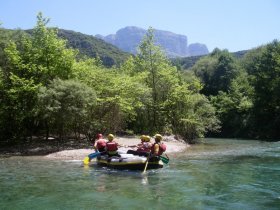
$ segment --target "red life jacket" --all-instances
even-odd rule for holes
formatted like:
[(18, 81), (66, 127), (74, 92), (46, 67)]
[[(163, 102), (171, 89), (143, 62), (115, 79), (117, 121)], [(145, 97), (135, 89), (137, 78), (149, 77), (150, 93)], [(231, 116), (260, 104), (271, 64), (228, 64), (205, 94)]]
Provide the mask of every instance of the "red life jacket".
[(97, 140), (96, 144), (96, 148), (99, 150), (100, 149), (104, 149), (106, 146), (106, 141), (104, 139), (101, 139)]
[[(154, 143), (153, 146), (152, 144), (151, 153), (159, 156), (163, 154), (163, 152), (167, 151), (166, 150), (166, 145), (162, 143)], [(159, 146), (159, 150), (157, 154), (155, 152), (155, 145), (158, 144)]]
[(116, 142), (112, 141), (113, 142), (108, 142), (106, 143), (107, 151), (110, 152), (117, 151), (118, 149), (118, 144)]

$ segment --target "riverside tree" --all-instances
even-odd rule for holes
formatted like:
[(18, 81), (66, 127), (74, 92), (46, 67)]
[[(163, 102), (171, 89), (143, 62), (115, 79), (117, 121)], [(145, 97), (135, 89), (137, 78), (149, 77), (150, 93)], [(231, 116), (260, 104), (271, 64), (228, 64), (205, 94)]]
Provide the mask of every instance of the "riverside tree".
[(279, 130), (280, 124), (280, 62), (280, 42), (276, 40), (263, 48), (259, 49), (259, 53), (255, 53), (255, 62), (250, 65), (247, 65), (248, 69), (250, 69), (250, 73), (252, 77), (251, 83), (254, 89), (254, 93), (252, 113), (252, 132), (253, 136), (258, 138), (273, 139), (279, 139), (280, 134)]
[(4, 96), (2, 103), (1, 119), (2, 123), (6, 123), (1, 136), (6, 139), (18, 139), (25, 138), (32, 135), (38, 125), (38, 120), (34, 115), (36, 111), (37, 97), (39, 87), (48, 85), (54, 78), (68, 79), (72, 77), (72, 69), (75, 59), (76, 51), (66, 48), (66, 42), (58, 38), (54, 29), (47, 29), (46, 26), (49, 20), (43, 17), (40, 12), (37, 17), (37, 24), (35, 27), (31, 36), (24, 33), (17, 42), (10, 42), (5, 49), (7, 64), (3, 69), (4, 81), (4, 88), (3, 92)]
[(93, 89), (82, 83), (78, 81), (74, 80), (66, 80), (54, 79), (49, 85), (48, 87), (41, 87), (39, 91), (38, 97), (38, 101), (39, 111), (40, 118), (44, 120), (46, 132), (46, 139), (48, 139), (49, 133), (58, 135), (60, 139), (62, 139), (68, 136), (75, 134), (76, 139), (80, 139), (80, 134), (84, 134), (90, 139), (92, 132), (91, 122), (93, 117), (93, 111), (96, 104), (96, 95)]
[(145, 105), (140, 108), (137, 113), (137, 120), (135, 121), (134, 128), (139, 129), (138, 132), (148, 132), (146, 133), (158, 132), (180, 134), (185, 140), (189, 142), (198, 137), (202, 137), (207, 131), (211, 130), (213, 131), (218, 129), (218, 121), (215, 115), (215, 111), (209, 102), (208, 99), (199, 93), (202, 86), (195, 76), (190, 80), (183, 79), (181, 73), (177, 71), (176, 67), (172, 66), (162, 51), (159, 46), (155, 46), (154, 41), (153, 30), (150, 28), (139, 47), (139, 51), (135, 58), (132, 58), (122, 67), (132, 75), (138, 77), (140, 82), (146, 85), (149, 91), (147, 95), (148, 98), (142, 103)]
[(203, 88), (202, 88), (201, 92), (207, 96), (213, 95), (217, 95), (219, 91), (227, 92), (230, 86), (231, 80), (235, 78), (238, 74), (239, 69), (233, 56), (226, 50), (222, 51), (218, 49), (214, 49), (212, 53), (208, 56), (201, 58), (191, 69), (195, 74), (200, 79), (203, 84)]
[(172, 66), (164, 54), (159, 47), (154, 44), (154, 40), (153, 29), (150, 27), (146, 34), (139, 47), (138, 53), (134, 61), (135, 63), (133, 71), (138, 73), (142, 75), (142, 82), (149, 88), (150, 92), (150, 99), (145, 101), (145, 106), (146, 108), (144, 114), (146, 117), (145, 122), (142, 121), (145, 129), (150, 132), (162, 131), (164, 127), (168, 124), (169, 120), (167, 118), (167, 111), (164, 103), (173, 89), (179, 81), (178, 73), (176, 67)]
[(79, 62), (75, 68), (75, 74), (78, 79), (95, 90), (97, 98), (97, 104), (94, 110), (94, 118), (92, 119), (96, 132), (111, 132), (124, 131), (128, 123), (135, 120), (137, 115), (136, 111), (143, 106), (142, 99), (145, 99), (147, 88), (140, 82), (136, 76), (132, 76), (118, 69), (113, 68), (109, 69), (103, 67), (97, 59), (89, 59), (82, 62)]
[(227, 92), (223, 91), (219, 91), (217, 96), (211, 96), (211, 103), (215, 106), (217, 111), (217, 115), (221, 121), (222, 127), (220, 131), (219, 136), (228, 137), (248, 137), (248, 131), (251, 126), (250, 120), (252, 111), (253, 101), (253, 95), (254, 91), (249, 81), (249, 76), (245, 70), (243, 69), (236, 78), (232, 80)]

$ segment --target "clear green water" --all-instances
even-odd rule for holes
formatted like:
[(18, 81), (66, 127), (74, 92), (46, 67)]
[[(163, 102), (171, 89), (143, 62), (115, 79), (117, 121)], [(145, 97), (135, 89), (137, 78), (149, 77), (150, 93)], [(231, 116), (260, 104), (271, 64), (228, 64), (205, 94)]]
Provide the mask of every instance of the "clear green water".
[(150, 171), (143, 175), (139, 172), (108, 170), (104, 168), (92, 167), (83, 167), (80, 161), (52, 161), (37, 157), (22, 157), (0, 158), (0, 209), (102, 209), (190, 209), (280, 209), (280, 142), (272, 143), (253, 141), (227, 140), (216, 139), (208, 139), (206, 144), (193, 146), (184, 153), (170, 156), (171, 160), (169, 165), (162, 169)]

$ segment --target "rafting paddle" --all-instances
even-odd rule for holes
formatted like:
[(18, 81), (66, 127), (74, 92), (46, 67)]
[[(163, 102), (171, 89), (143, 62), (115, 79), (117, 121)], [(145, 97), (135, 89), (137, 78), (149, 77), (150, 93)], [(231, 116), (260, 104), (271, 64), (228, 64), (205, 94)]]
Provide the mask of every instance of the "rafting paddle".
[(100, 152), (97, 152), (89, 154), (87, 157), (85, 157), (83, 161), (85, 165), (88, 165), (89, 163), (92, 159), (97, 157), (101, 155), (101, 153)]
[(148, 163), (150, 156), (150, 152), (149, 154), (146, 161), (144, 171), (142, 173), (144, 174), (146, 171)]

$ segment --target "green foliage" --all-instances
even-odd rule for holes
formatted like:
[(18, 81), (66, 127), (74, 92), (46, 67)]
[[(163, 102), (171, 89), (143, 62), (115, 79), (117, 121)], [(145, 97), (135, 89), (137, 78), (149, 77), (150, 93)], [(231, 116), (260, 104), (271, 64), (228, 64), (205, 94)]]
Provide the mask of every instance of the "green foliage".
[(252, 83), (255, 93), (254, 98), (253, 115), (252, 119), (253, 123), (253, 135), (259, 138), (264, 138), (275, 139), (279, 138), (280, 134), (279, 130), (280, 124), (280, 58), (280, 42), (276, 40), (269, 44), (263, 49), (261, 49), (257, 55), (256, 63), (250, 68), (250, 72), (253, 78)]
[(176, 133), (180, 134), (187, 141), (191, 143), (193, 142), (193, 140), (199, 137), (204, 137), (205, 133), (209, 131), (213, 131), (214, 132), (219, 130), (219, 121), (215, 115), (215, 110), (206, 97), (198, 93), (201, 88), (201, 86), (196, 78), (192, 83), (186, 83), (182, 85), (178, 85), (170, 95), (169, 99), (166, 102), (166, 106), (169, 111), (169, 116), (170, 122), (172, 126), (172, 130)]
[(179, 79), (177, 71), (173, 66), (171, 66), (168, 60), (165, 56), (160, 48), (154, 44), (153, 31), (151, 27), (144, 38), (139, 47), (139, 52), (135, 59), (135, 67), (134, 71), (144, 76), (144, 82), (150, 90), (151, 97), (150, 100), (146, 100), (145, 107), (146, 105), (146, 110), (145, 114), (147, 117), (146, 122), (142, 122), (143, 126), (150, 132), (160, 131), (165, 125), (167, 121), (165, 115), (166, 111), (164, 106), (164, 102), (166, 101), (168, 96), (171, 92), (174, 85), (179, 82)]
[(3, 66), (5, 62), (4, 49), (6, 45), (7, 42), (8, 44), (8, 32), (5, 30), (1, 28), (0, 29), (0, 66)]
[(201, 86), (200, 82), (194, 77), (191, 79), (184, 79), (178, 70), (171, 65), (159, 47), (154, 45), (153, 32), (151, 27), (139, 47), (139, 51), (135, 58), (131, 57), (122, 67), (123, 72), (125, 72), (139, 79), (142, 83), (146, 85), (149, 91), (146, 96), (146, 100), (142, 101), (144, 106), (140, 107), (137, 112), (137, 120), (130, 125), (135, 130), (142, 133), (151, 133), (156, 132), (171, 133), (173, 132), (181, 135), (187, 141), (191, 141), (196, 138), (203, 135), (209, 130), (217, 130), (218, 126), (218, 121), (215, 117), (215, 111), (206, 98), (199, 93)]
[[(189, 70), (192, 67), (202, 58), (206, 57), (206, 55), (202, 55), (198, 56), (182, 57), (172, 58), (171, 60), (172, 64), (176, 66), (179, 69), (183, 71), (185, 70)], [(251, 51), (246, 50), (242, 50), (244, 51), (241, 51), (230, 53), (233, 57), (240, 59), (243, 59), (246, 54)]]
[(231, 80), (237, 76), (238, 72), (238, 68), (235, 60), (233, 56), (226, 50), (222, 51), (216, 48), (210, 55), (205, 57), (201, 59), (193, 66), (191, 70), (195, 72), (196, 76), (200, 78), (204, 86), (201, 92), (207, 96), (213, 95), (217, 95), (219, 91), (227, 92), (230, 85)]
[(223, 127), (222, 125), (220, 136), (227, 137), (238, 137), (242, 136), (244, 137), (248, 136), (248, 130), (250, 126), (249, 121), (252, 109), (253, 103), (252, 98), (253, 100), (253, 87), (249, 84), (248, 75), (246, 72), (243, 71), (231, 82), (228, 93), (220, 91), (218, 95), (211, 97), (212, 104), (216, 107), (219, 119), (221, 120)]
[(0, 124), (1, 130), (0, 130), (2, 138), (15, 139), (20, 139), (25, 138), (29, 135), (31, 135), (32, 130), (31, 128), (34, 122), (34, 117), (33, 119), (34, 111), (34, 102), (36, 102), (38, 89), (40, 85), (34, 83), (33, 79), (27, 79), (19, 77), (11, 72), (9, 79), (10, 82), (9, 87), (6, 86), (5, 81), (0, 83), (2, 83), (1, 94), (3, 97), (1, 101), (0, 113), (1, 117)]
[(253, 89), (250, 83), (250, 75), (245, 71), (246, 67), (245, 62), (247, 55), (241, 60), (236, 60), (231, 54), (226, 51), (222, 51), (216, 48), (210, 55), (199, 60), (192, 69), (201, 80), (204, 86), (201, 92), (208, 96), (211, 98), (211, 102), (217, 110), (217, 115), (222, 124), (219, 136), (228, 137), (245, 137), (249, 135), (251, 125), (250, 120), (253, 103)]
[(50, 133), (59, 135), (60, 138), (64, 138), (71, 135), (75, 133), (76, 138), (80, 139), (80, 134), (83, 134), (87, 136), (92, 136), (92, 133), (94, 133), (94, 125), (92, 119), (94, 116), (94, 108), (96, 105), (96, 97), (95, 93), (92, 88), (85, 85), (78, 81), (72, 80), (68, 80), (64, 81), (59, 79), (55, 79), (50, 83), (48, 87), (41, 87), (38, 96), (38, 115), (45, 121), (46, 137)]
[(249, 54), (247, 53), (251, 51), (249, 50), (241, 50), (243, 51), (239, 51), (232, 53), (234, 57), (241, 59), (242, 59), (247, 55), (245, 54)]
[(57, 32), (53, 29), (47, 29), (46, 24), (48, 23), (48, 19), (43, 18), (41, 12), (37, 17), (38, 19), (37, 24), (33, 31), (32, 37), (25, 35), (22, 37), (18, 47), (14, 42), (11, 42), (9, 46), (5, 49), (12, 72), (20, 76), (20, 77), (31, 78), (37, 83), (41, 83), (45, 85), (49, 83), (52, 79), (57, 78), (66, 79), (72, 77), (72, 68), (75, 61), (76, 51), (70, 49), (66, 49), (66, 44), (65, 40), (58, 39)]
[(172, 64), (176, 66), (178, 69), (182, 70), (186, 70), (190, 68), (196, 64), (201, 58), (205, 57), (205, 55), (201, 55), (199, 56), (183, 57), (184, 58), (179, 57), (171, 59)]
[(23, 32), (19, 30), (9, 30), (1, 28), (0, 29), (0, 65), (3, 69), (6, 68), (7, 62), (7, 58), (6, 58), (4, 49), (8, 46), (9, 42), (12, 41), (16, 42), (18, 40), (22, 37)]
[[(58, 37), (57, 30), (45, 27), (49, 20), (45, 18), (39, 12), (37, 24), (34, 29), (24, 33), (0, 29), (0, 132), (1, 140), (19, 140), (42, 134), (47, 138), (51, 135), (57, 136), (61, 139), (86, 137), (90, 140), (96, 132), (109, 133), (123, 132), (148, 134), (159, 133), (177, 134), (182, 136), (187, 142), (191, 142), (195, 139), (221, 130), (220, 136), (227, 137), (279, 138), (280, 111), (280, 44), (277, 40), (268, 45), (252, 50), (244, 56), (244, 52), (234, 55), (225, 50), (215, 49), (210, 55), (202, 57), (192, 66), (191, 71), (180, 71), (168, 60), (161, 49), (154, 44), (153, 30), (150, 28), (139, 47), (137, 56), (121, 57), (115, 49), (106, 46), (100, 47), (92, 37), (69, 31), (59, 30), (59, 36), (67, 37), (68, 43)], [(68, 46), (80, 48), (81, 52), (66, 47)], [(106, 61), (107, 51), (117, 55), (110, 55)], [(108, 68), (104, 67), (104, 57), (106, 65), (115, 67)], [(179, 58), (175, 64), (181, 66)], [(89, 57), (96, 57), (90, 59), (85, 57), (85, 53)], [(127, 61), (120, 66), (123, 61)]]
[[(115, 132), (121, 130), (125, 127), (125, 123), (135, 119), (136, 113), (137, 108), (142, 106), (142, 102), (137, 99), (142, 98), (145, 93), (145, 89), (136, 82), (134, 78), (124, 75), (118, 75), (115, 71), (109, 72), (103, 73), (103, 78), (96, 78), (99, 79), (104, 79), (107, 81), (96, 88), (99, 94), (99, 104), (98, 109), (96, 114), (102, 119), (104, 128), (108, 133), (110, 130)], [(97, 77), (101, 76), (99, 74)]]
[(251, 77), (254, 72), (255, 72), (255, 68), (257, 63), (260, 63), (260, 60), (261, 56), (264, 52), (266, 48), (265, 46), (262, 46), (251, 50), (246, 54), (245, 55), (240, 61), (241, 66), (245, 69), (249, 76)]
[(25, 138), (32, 135), (38, 127), (38, 120), (35, 115), (38, 89), (41, 86), (48, 85), (55, 77), (66, 79), (72, 77), (72, 67), (75, 61), (75, 51), (66, 49), (65, 41), (58, 39), (54, 30), (48, 30), (46, 27), (48, 20), (42, 17), (40, 12), (37, 17), (37, 24), (34, 30), (33, 36), (22, 33), (16, 38), (17, 42), (12, 41), (6, 45), (5, 51), (7, 63), (2, 66), (3, 89), (2, 91), (3, 97), (0, 114), (1, 114), (1, 125), (4, 125), (1, 131), (1, 137), (4, 139), (16, 139)]
[(211, 101), (216, 108), (219, 117), (223, 125), (221, 131), (220, 135), (224, 137), (243, 137), (271, 139), (276, 139), (280, 137), (278, 130), (280, 123), (280, 114), (279, 110), (280, 98), (280, 85), (280, 70), (279, 60), (280, 56), (280, 45), (278, 41), (274, 41), (273, 43), (255, 49), (250, 51), (241, 59), (238, 73), (236, 77), (231, 80), (229, 87), (227, 91), (220, 91), (218, 95), (211, 98)]

